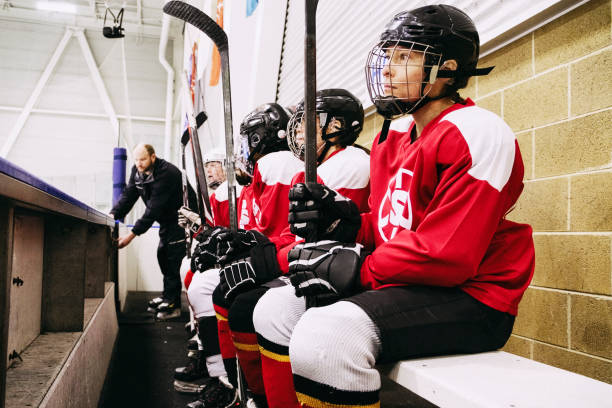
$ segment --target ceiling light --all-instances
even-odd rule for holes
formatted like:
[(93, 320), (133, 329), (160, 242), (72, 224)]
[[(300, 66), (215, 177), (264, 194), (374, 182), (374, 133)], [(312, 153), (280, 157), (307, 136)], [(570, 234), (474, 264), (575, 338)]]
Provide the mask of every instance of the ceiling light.
[(36, 8), (40, 10), (53, 11), (76, 14), (77, 9), (76, 5), (68, 3), (62, 2), (38, 1), (36, 4)]

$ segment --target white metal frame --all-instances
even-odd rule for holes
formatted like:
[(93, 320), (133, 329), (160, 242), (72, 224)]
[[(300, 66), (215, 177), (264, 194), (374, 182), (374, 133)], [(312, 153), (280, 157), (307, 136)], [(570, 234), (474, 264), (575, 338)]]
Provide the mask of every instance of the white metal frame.
[[(74, 36), (78, 41), (95, 86), (102, 103), (107, 116), (110, 121), (112, 130), (115, 140), (119, 137), (119, 120), (108, 93), (84, 33), (84, 29), (80, 27), (67, 27), (63, 36), (26, 103), (0, 151), (0, 157), (7, 158), (11, 150), (14, 146), (24, 126), (38, 101), (43, 90), (63, 53), (70, 39)], [(124, 44), (122, 44), (122, 49), (124, 84), (124, 93), (127, 112), (128, 132), (124, 136), (128, 152), (131, 155), (134, 145), (131, 128), (132, 118), (130, 112), (127, 85), (126, 55), (125, 54)], [(170, 126), (166, 123), (167, 128)]]
[(30, 114), (34, 106), (38, 100), (42, 91), (64, 51), (73, 33), (72, 29), (67, 28), (55, 51), (37, 83), (32, 93), (28, 99), (16, 122), (8, 135), (8, 137), (0, 151), (0, 156), (6, 158), (14, 145)]

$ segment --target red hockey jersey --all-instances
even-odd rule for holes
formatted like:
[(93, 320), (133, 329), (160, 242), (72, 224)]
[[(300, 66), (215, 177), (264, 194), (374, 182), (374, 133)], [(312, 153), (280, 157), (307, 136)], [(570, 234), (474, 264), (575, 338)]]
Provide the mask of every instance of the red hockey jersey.
[(266, 155), (257, 161), (255, 166), (252, 184), (253, 198), (253, 213), (255, 220), (254, 228), (263, 234), (270, 238), (277, 236), (288, 226), (288, 212), (289, 202), (288, 197), (291, 181), (297, 172), (302, 171), (304, 164), (289, 151), (278, 151)]
[[(228, 196), (227, 181), (223, 181), (218, 187), (210, 196), (210, 204), (215, 226), (220, 226), (229, 228), (229, 205)], [(242, 186), (236, 183), (236, 195), (238, 198), (241, 194)]]
[(237, 207), (238, 213), (238, 228), (241, 229), (247, 229), (245, 230), (253, 229), (255, 225), (255, 220), (253, 214), (253, 193), (252, 184), (250, 184), (244, 187), (243, 187), (240, 195), (238, 199), (238, 203)]
[(391, 129), (382, 144), (376, 137), (371, 154), (371, 179), (370, 212), (362, 215), (362, 226), (357, 240), (375, 251), (366, 258), (361, 270), (361, 282), (364, 287), (373, 289), (397, 285), (457, 286), (481, 302), (500, 311), (516, 314), (519, 302), (533, 275), (535, 255), (531, 227), (504, 219), (517, 200), (523, 188), (523, 163), (515, 136), (503, 120), (494, 114), (478, 107), (469, 99), (466, 105), (456, 104), (444, 111), (424, 128), (419, 138), (411, 143), (412, 122), (405, 133)]
[[(362, 213), (369, 210), (368, 199), (370, 192), (370, 166), (368, 154), (364, 150), (350, 146), (336, 151), (325, 160), (317, 169), (317, 181), (327, 186), (343, 196), (352, 200)], [(289, 251), (296, 243), (296, 236), (290, 232), (288, 225), (279, 238), (272, 241), (276, 244), (278, 252), (277, 256), (281, 269), (284, 273), (288, 272), (288, 266), (287, 255)], [(293, 178), (291, 185), (304, 182), (306, 177), (302, 171)]]

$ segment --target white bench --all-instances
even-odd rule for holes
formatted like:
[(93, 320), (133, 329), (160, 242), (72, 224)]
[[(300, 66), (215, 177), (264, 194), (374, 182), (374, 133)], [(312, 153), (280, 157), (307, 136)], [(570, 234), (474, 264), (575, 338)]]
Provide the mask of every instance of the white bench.
[(434, 357), (402, 361), (383, 370), (392, 380), (425, 399), (441, 407), (464, 408), (484, 408), (503, 407), (507, 408), (542, 407), (568, 407), (577, 408), (598, 407), (612, 407), (612, 385), (502, 351), (494, 351), (481, 354)]

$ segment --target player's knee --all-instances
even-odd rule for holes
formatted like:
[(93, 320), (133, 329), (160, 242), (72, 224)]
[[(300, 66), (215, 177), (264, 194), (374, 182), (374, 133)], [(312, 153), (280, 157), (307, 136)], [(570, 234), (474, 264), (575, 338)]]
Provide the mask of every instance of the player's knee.
[(212, 299), (214, 304), (223, 308), (226, 309), (229, 307), (229, 304), (225, 298), (223, 291), (221, 290), (219, 286), (218, 286), (213, 290), (212, 295)]
[(288, 346), (293, 329), (305, 310), (305, 303), (304, 298), (296, 298), (293, 286), (288, 286), (276, 288), (267, 291), (257, 303), (253, 313), (253, 321), (256, 332), (268, 340), (280, 345)]
[(362, 309), (350, 302), (338, 302), (330, 306), (318, 308), (312, 308), (307, 311), (294, 329), (289, 346), (290, 356), (293, 372), (307, 378), (315, 379), (326, 373), (337, 373), (344, 368), (353, 371), (366, 370), (374, 366), (380, 343), (375, 326)]
[(180, 270), (181, 282), (185, 283), (188, 271), (190, 270), (190, 259), (186, 257), (184, 257), (181, 263)]
[(218, 279), (216, 270), (210, 270), (202, 273), (196, 273), (192, 279), (192, 281), (187, 291), (189, 302), (194, 310), (196, 317), (206, 316), (210, 316), (214, 315), (214, 312), (212, 300), (212, 293), (217, 283)]
[(228, 318), (231, 330), (237, 332), (254, 332), (253, 319), (253, 314), (254, 308), (260, 298), (264, 295), (268, 288), (263, 287), (259, 287), (237, 296), (229, 309)]

